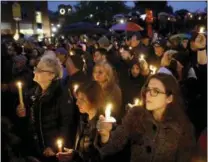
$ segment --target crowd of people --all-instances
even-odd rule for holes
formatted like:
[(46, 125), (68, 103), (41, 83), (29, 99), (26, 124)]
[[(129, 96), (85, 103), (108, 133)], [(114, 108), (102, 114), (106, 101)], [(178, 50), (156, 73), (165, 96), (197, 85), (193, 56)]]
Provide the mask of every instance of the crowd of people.
[[(4, 40), (1, 45), (2, 63), (2, 79), (1, 83), (2, 101), (2, 160), (10, 162), (67, 162), (71, 161), (76, 162), (123, 161), (139, 162), (137, 161), (152, 162), (199, 162), (206, 161), (207, 105), (207, 64), (206, 35), (194, 31), (190, 38), (185, 38), (173, 40), (160, 35), (151, 39), (145, 32), (136, 32), (114, 39), (110, 39), (106, 36), (71, 37), (60, 41), (55, 44), (32, 42), (23, 39), (18, 41)], [(105, 111), (108, 104), (112, 104), (111, 115), (117, 122), (110, 122), (106, 120)], [(23, 105), (19, 101), (19, 92), (16, 84), (19, 80), (23, 86)], [(58, 149), (56, 139), (63, 139), (63, 147)]]

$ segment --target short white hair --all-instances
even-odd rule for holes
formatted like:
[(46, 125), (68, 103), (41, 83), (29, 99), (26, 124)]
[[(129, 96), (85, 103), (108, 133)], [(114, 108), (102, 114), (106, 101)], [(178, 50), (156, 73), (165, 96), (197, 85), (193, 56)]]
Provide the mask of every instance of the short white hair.
[(55, 74), (55, 78), (57, 79), (61, 79), (63, 77), (63, 73), (62, 66), (60, 61), (56, 56), (55, 52), (51, 51), (46, 51), (42, 57), (40, 58), (40, 62), (42, 62), (48, 67), (52, 69)]

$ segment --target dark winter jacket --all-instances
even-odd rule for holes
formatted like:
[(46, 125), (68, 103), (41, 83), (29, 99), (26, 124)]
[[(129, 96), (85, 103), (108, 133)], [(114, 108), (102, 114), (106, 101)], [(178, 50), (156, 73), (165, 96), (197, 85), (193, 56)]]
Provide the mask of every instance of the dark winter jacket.
[(162, 161), (171, 162), (189, 162), (191, 155), (192, 150), (195, 144), (195, 140), (193, 134), (193, 130), (192, 126), (186, 118), (183, 118), (183, 114), (178, 114), (178, 116), (173, 116), (171, 112), (167, 110), (164, 122), (159, 122), (155, 121), (150, 113), (144, 109), (140, 107), (136, 107), (131, 109), (128, 114), (124, 120), (122, 125), (117, 127), (117, 129), (111, 133), (110, 141), (101, 148), (98, 147), (102, 157), (105, 157), (106, 155), (113, 154), (123, 149), (124, 146), (130, 143), (131, 151), (131, 162), (137, 162), (141, 161), (146, 162), (164, 162)]
[[(45, 93), (41, 95), (41, 89), (39, 86), (30, 92), (26, 94), (25, 101), (25, 106), (27, 110), (27, 117), (23, 119), (20, 126), (24, 133), (22, 134), (23, 138), (30, 140), (29, 144), (30, 148), (34, 147), (34, 151), (37, 155), (41, 155), (46, 147), (51, 147), (55, 152), (57, 147), (56, 145), (56, 141), (58, 137), (64, 138), (64, 144), (67, 148), (72, 146), (72, 142), (66, 139), (72, 139), (69, 133), (72, 129), (74, 120), (74, 112), (75, 110), (73, 100), (71, 95), (70, 97), (68, 90), (62, 90), (61, 84), (59, 80), (55, 80), (57, 81), (53, 81)], [(25, 124), (26, 128), (22, 126)]]

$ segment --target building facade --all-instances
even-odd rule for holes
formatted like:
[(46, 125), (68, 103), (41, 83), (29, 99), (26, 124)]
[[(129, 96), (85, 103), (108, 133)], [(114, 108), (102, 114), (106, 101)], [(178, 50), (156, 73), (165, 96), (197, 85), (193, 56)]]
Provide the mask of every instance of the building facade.
[[(47, 1), (19, 1), (18, 3), (20, 4), (21, 8), (21, 19), (19, 22), (19, 29), (20, 33), (22, 33), (26, 35), (32, 35), (37, 34), (41, 36), (50, 37), (51, 33), (50, 22), (48, 14), (48, 6)], [(1, 34), (15, 34), (16, 30), (18, 29), (18, 25), (16, 21), (13, 18), (12, 6), (15, 2), (7, 1), (1, 1)]]

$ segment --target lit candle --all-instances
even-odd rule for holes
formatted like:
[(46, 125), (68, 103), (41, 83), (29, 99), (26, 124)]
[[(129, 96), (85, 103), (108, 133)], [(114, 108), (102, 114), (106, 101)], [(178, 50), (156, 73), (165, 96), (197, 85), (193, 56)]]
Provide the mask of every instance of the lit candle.
[(136, 106), (139, 105), (140, 101), (137, 97), (134, 101), (134, 105)]
[(129, 50), (132, 50), (132, 47), (130, 45)]
[(62, 152), (63, 140), (61, 139), (57, 139), (57, 142), (58, 152)]
[(21, 82), (17, 82), (18, 91), (19, 95), (19, 101), (21, 108), (24, 108), (23, 96), (22, 91), (22, 83)]
[(111, 115), (112, 104), (110, 103), (106, 106), (105, 115), (105, 119), (108, 120), (110, 119)]
[(73, 87), (74, 93), (76, 93), (76, 92), (79, 87), (78, 83), (77, 85), (76, 83)]
[(87, 39), (84, 39), (84, 42), (87, 42)]
[(73, 56), (75, 54), (71, 51), (70, 50), (70, 55)]
[(145, 61), (144, 57), (145, 57), (142, 53), (139, 58), (139, 61)]
[(149, 66), (151, 67), (149, 67), (151, 71), (151, 74), (156, 74), (156, 72), (157, 68), (151, 65)]
[(204, 27), (200, 27), (199, 32), (200, 33), (204, 33)]
[(25, 54), (24, 47), (24, 45), (22, 45), (22, 54)]

